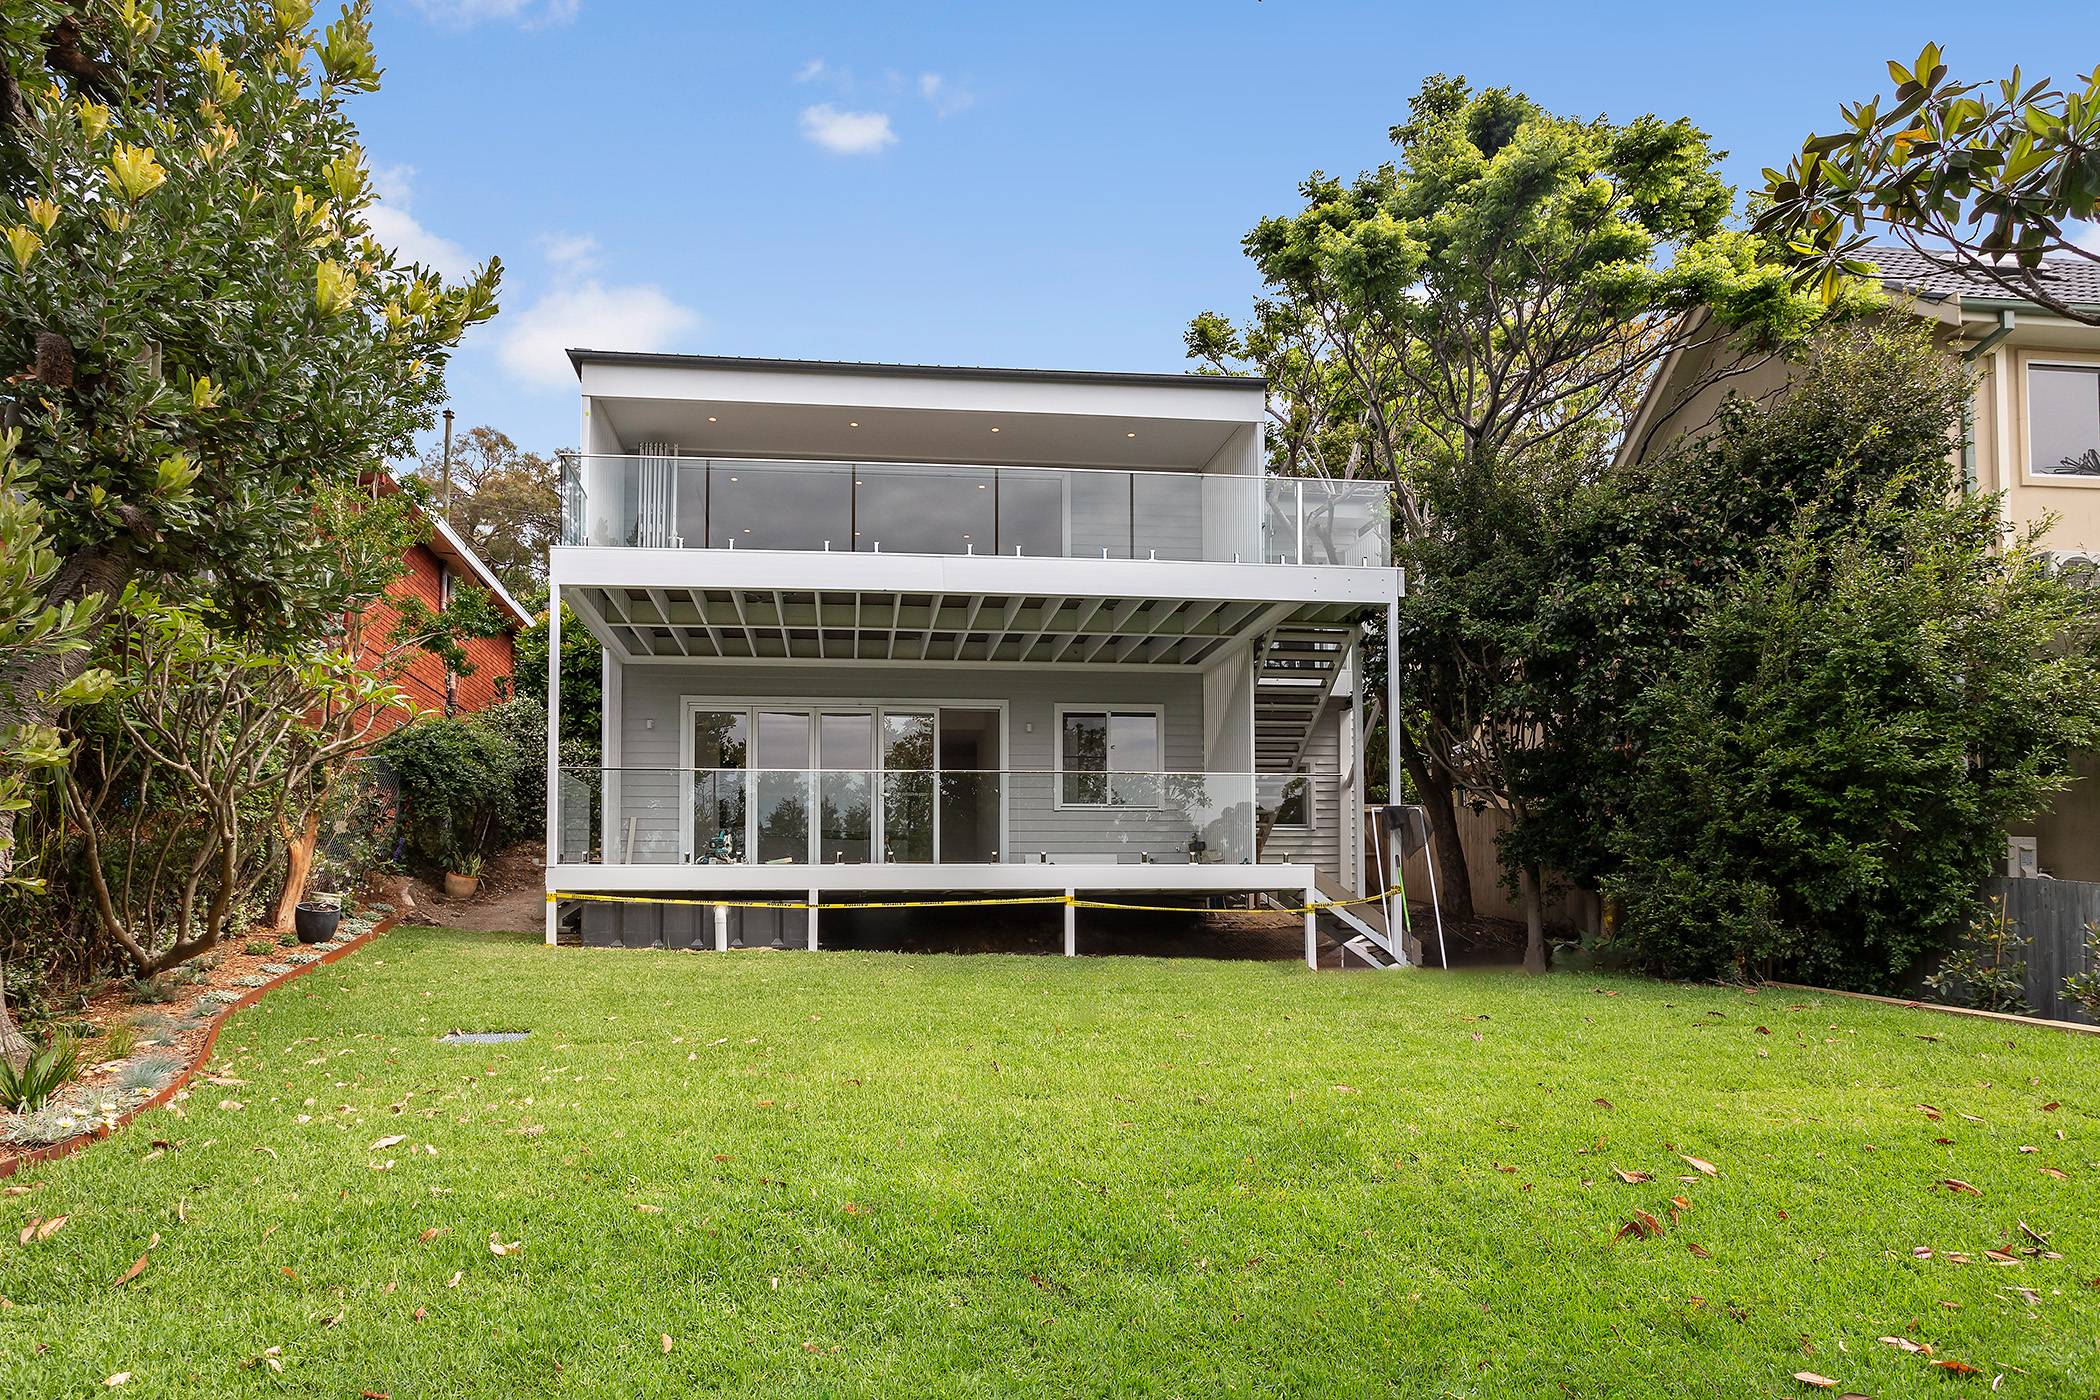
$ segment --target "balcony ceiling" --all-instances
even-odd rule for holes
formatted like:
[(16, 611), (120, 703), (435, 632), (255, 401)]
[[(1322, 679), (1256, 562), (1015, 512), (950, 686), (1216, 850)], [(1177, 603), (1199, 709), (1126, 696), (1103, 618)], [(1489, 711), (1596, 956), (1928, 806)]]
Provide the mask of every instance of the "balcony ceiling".
[(1197, 470), (1211, 462), (1245, 424), (1218, 420), (746, 402), (624, 398), (592, 401), (601, 429), (610, 428), (628, 452), (645, 442), (674, 444), (684, 455), (884, 462), (922, 462)]
[(1344, 625), (1365, 611), (1363, 604), (1213, 600), (748, 589), (585, 587), (565, 589), (563, 595), (601, 643), (626, 658), (759, 659), (783, 661), (901, 661), (934, 664), (1040, 664), (1201, 665), (1222, 649), (1285, 626)]

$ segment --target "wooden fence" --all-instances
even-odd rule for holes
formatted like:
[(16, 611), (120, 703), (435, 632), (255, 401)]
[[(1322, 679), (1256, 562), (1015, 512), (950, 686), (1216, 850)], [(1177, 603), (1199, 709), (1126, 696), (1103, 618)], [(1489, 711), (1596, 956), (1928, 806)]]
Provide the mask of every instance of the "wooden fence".
[(2100, 883), (2036, 878), (2000, 879), (1989, 881), (1988, 894), (2005, 899), (2008, 915), (2032, 941), (2027, 953), (2026, 996), (2037, 1015), (2053, 1019), (2089, 1022), (2093, 1019), (2063, 993), (2063, 982), (2070, 974), (2091, 968), (2085, 949), (2086, 925), (2100, 920)]

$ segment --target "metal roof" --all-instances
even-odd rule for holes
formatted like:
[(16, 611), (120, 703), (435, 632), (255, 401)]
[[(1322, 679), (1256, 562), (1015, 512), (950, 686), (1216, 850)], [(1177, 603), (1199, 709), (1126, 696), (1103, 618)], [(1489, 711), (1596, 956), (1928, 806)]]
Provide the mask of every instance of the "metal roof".
[(577, 372), (587, 362), (731, 370), (1039, 382), (1115, 384), (1167, 387), (1258, 389), (1267, 387), (1263, 376), (992, 367), (796, 359), (601, 350), (571, 347), (566, 352)]

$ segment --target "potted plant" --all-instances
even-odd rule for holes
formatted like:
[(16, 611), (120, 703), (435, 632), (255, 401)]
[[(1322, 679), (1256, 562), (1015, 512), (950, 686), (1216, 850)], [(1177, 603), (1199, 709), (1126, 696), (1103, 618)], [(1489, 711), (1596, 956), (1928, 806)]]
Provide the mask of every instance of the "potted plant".
[(295, 935), (301, 944), (316, 944), (329, 941), (334, 936), (342, 915), (339, 895), (317, 892), (295, 905), (294, 922)]
[(449, 863), (443, 881), (445, 893), (448, 898), (464, 900), (472, 898), (477, 891), (484, 866), (483, 857), (478, 853), (470, 852), (456, 856)]

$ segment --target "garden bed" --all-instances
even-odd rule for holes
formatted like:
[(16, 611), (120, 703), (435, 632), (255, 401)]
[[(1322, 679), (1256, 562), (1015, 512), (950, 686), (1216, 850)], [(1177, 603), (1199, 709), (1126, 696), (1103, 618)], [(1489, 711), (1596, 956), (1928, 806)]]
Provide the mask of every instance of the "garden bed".
[[(72, 1025), (93, 1029), (80, 1040), (81, 1070), (45, 1108), (29, 1113), (0, 1112), (0, 1179), (12, 1176), (22, 1165), (66, 1156), (122, 1127), (141, 1113), (178, 1097), (208, 1060), (226, 1014), (255, 1002), (280, 984), (345, 955), (392, 926), (397, 916), (382, 908), (376, 918), (344, 918), (332, 939), (316, 945), (282, 944), (274, 934), (259, 933), (164, 976), (160, 985), (171, 994), (164, 1000), (143, 1000), (129, 983), (111, 982), (93, 994)], [(129, 1041), (121, 1055), (104, 1054), (120, 1041)], [(266, 942), (267, 951), (247, 951)]]

